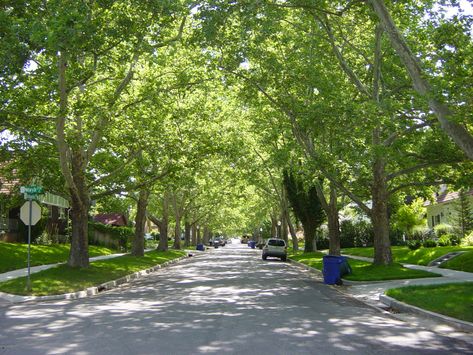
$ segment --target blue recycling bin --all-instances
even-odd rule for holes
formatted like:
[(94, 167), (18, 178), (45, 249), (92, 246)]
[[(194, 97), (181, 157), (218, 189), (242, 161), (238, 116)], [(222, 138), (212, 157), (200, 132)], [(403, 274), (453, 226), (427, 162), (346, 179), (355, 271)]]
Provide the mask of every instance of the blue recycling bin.
[(196, 249), (197, 250), (202, 251), (206, 250), (205, 249), (203, 244), (197, 244)]
[(337, 284), (341, 284), (341, 277), (345, 274), (350, 272), (345, 271), (350, 269), (346, 257), (340, 256), (329, 255), (325, 255), (323, 258), (323, 269), (324, 283), (330, 285)]
[(255, 249), (256, 245), (256, 241), (251, 241), (250, 240), (249, 245), (252, 249)]

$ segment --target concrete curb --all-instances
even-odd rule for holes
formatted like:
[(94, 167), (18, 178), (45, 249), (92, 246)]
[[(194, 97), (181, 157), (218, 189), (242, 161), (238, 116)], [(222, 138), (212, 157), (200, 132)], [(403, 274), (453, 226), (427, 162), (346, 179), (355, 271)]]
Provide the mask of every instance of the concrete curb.
[(473, 323), (461, 320), (430, 311), (414, 306), (401, 302), (397, 300), (386, 295), (380, 295), (380, 301), (384, 304), (391, 308), (396, 310), (405, 312), (418, 314), (432, 319), (440, 321), (458, 330), (465, 332), (473, 332)]
[(323, 276), (322, 271), (302, 263), (289, 258), (288, 259), (289, 263), (302, 268), (318, 276)]
[(184, 257), (177, 258), (155, 266), (151, 268), (139, 271), (121, 278), (98, 285), (99, 286), (90, 287), (84, 290), (65, 294), (42, 296), (24, 296), (16, 295), (0, 292), (0, 298), (4, 299), (12, 303), (21, 303), (33, 301), (65, 300), (84, 298), (99, 294), (104, 291), (110, 290), (129, 282), (135, 280), (166, 267), (179, 262), (185, 259), (189, 258), (189, 256), (182, 256)]

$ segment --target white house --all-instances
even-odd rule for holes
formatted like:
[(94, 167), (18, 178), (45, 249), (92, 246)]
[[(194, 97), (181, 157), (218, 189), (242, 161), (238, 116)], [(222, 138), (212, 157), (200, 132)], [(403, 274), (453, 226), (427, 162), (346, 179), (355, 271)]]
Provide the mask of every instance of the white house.
[[(428, 227), (431, 229), (435, 226), (442, 223), (452, 224), (454, 219), (456, 215), (455, 204), (459, 197), (459, 192), (449, 192), (445, 190), (437, 194), (436, 194), (434, 202), (428, 201), (423, 205), (426, 207)], [(473, 207), (473, 189), (470, 189), (467, 193), (471, 206)]]

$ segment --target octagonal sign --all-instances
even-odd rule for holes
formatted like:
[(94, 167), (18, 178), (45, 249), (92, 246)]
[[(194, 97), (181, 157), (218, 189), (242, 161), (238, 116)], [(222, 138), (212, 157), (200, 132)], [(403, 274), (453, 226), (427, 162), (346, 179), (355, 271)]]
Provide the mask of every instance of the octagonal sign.
[[(31, 212), (31, 225), (35, 225), (41, 218), (41, 207), (34, 201), (32, 201), (31, 206), (32, 211)], [(29, 216), (30, 202), (28, 201), (24, 203), (20, 209), (20, 219), (22, 220), (25, 225), (29, 225)]]

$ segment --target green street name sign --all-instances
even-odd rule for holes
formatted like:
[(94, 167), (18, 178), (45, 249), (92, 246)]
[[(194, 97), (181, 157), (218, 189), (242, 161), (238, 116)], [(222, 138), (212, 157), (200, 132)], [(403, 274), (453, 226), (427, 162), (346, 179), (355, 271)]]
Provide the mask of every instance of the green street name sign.
[(44, 193), (44, 191), (43, 187), (35, 185), (32, 185), (28, 186), (21, 186), (20, 188), (20, 192), (24, 194), (25, 199), (34, 198), (36, 198), (38, 194), (39, 195)]

